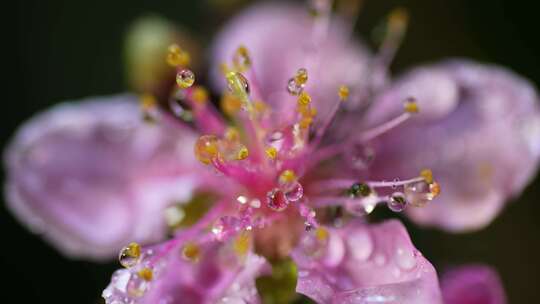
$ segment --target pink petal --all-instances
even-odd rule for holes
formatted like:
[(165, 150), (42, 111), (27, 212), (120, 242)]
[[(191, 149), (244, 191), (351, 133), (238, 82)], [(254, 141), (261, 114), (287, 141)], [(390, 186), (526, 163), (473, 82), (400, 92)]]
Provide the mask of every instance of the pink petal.
[[(250, 252), (241, 258), (234, 253), (229, 244), (212, 241), (200, 245), (201, 257), (195, 261), (186, 259), (181, 255), (183, 243), (170, 248), (167, 243), (147, 249), (150, 254), (143, 258), (140, 264), (128, 269), (121, 269), (114, 273), (110, 285), (102, 292), (107, 304), (116, 303), (115, 301), (122, 300), (130, 303), (129, 300), (136, 300), (140, 304), (178, 304), (247, 303), (256, 304), (260, 302), (255, 285), (255, 278), (270, 271), (270, 266), (265, 259)], [(137, 274), (143, 267), (150, 267), (154, 271), (153, 279), (145, 284), (139, 293), (130, 290), (130, 285), (141, 280)], [(163, 254), (160, 258), (152, 260), (153, 258)]]
[(432, 266), (413, 245), (403, 225), (394, 219), (380, 224), (368, 225), (361, 223), (354, 223), (339, 229), (331, 229), (326, 247), (322, 251), (313, 246), (313, 242), (318, 242), (311, 236), (306, 236), (295, 251), (292, 256), (298, 265), (298, 276), (297, 291), (306, 295), (319, 303), (417, 303), (441, 303), (441, 299), (436, 272)]
[(428, 206), (421, 208), (408, 208), (408, 214), (418, 223), (437, 226), (452, 231), (462, 231), (482, 228), (491, 222), (509, 198), (518, 195), (536, 173), (540, 151), (540, 112), (537, 93), (529, 82), (511, 72), (495, 66), (488, 66), (466, 61), (448, 61), (440, 64), (418, 68), (401, 77), (385, 92), (377, 98), (366, 119), (373, 125), (395, 116), (402, 110), (402, 101), (409, 96), (417, 97), (421, 112), (405, 123), (372, 142), (376, 150), (375, 159), (370, 170), (372, 177), (378, 179), (409, 178), (417, 175), (424, 168), (431, 168), (442, 189), (441, 195)]
[(5, 164), (7, 168), (7, 178), (6, 189), (8, 206), (17, 218), (35, 232), (41, 234), (67, 256), (97, 259), (107, 258), (116, 255), (121, 246), (132, 240), (143, 242), (159, 240), (165, 236), (165, 227), (162, 214), (164, 206), (175, 201), (188, 199), (196, 181), (195, 176), (188, 171), (195, 163), (192, 150), (195, 135), (186, 130), (167, 128), (167, 132), (159, 125), (151, 125), (143, 122), (134, 96), (118, 95), (110, 97), (89, 98), (76, 103), (65, 103), (39, 114), (24, 124), (16, 134), (5, 153)]
[[(304, 7), (282, 3), (278, 4), (273, 3), (254, 6), (241, 13), (224, 27), (214, 43), (212, 55), (213, 79), (215, 86), (220, 89), (225, 88), (225, 80), (218, 67), (223, 62), (230, 63), (237, 48), (244, 44), (250, 52), (253, 64), (252, 72), (248, 71), (245, 76), (249, 79), (252, 87), (252, 96), (260, 92), (260, 96), (255, 96), (274, 106), (277, 120), (285, 121), (295, 114), (296, 98), (287, 94), (286, 87), (289, 79), (294, 76), (298, 68), (306, 68), (308, 72), (308, 80), (305, 90), (312, 95), (313, 103), (321, 114), (328, 113), (339, 99), (337, 93), (340, 85), (351, 85), (351, 95), (358, 97), (364, 92), (367, 84), (369, 55), (366, 49), (351, 39), (343, 24), (338, 20), (332, 21), (327, 38), (313, 50), (313, 20)], [(251, 76), (256, 73), (256, 79)]]
[(442, 276), (441, 285), (443, 296), (445, 300), (445, 304), (506, 304), (506, 298), (503, 286), (496, 272), (490, 267), (483, 265), (466, 265), (452, 270)]

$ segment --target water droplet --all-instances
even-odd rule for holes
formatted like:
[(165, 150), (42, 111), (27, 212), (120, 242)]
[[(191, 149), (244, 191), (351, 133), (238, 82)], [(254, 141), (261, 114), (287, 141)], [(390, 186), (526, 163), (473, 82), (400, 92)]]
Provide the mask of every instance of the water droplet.
[(222, 241), (224, 240), (235, 232), (241, 229), (242, 224), (240, 220), (236, 217), (230, 216), (224, 216), (219, 219), (215, 223), (212, 228), (212, 232), (216, 237), (217, 240)]
[(371, 255), (373, 251), (373, 242), (370, 235), (368, 231), (362, 230), (354, 234), (349, 235), (346, 241), (347, 241), (348, 248), (353, 258), (354, 258), (360, 261), (364, 261), (368, 259)]
[(407, 203), (407, 201), (404, 194), (400, 192), (394, 192), (390, 197), (387, 203), (388, 208), (393, 211), (395, 212), (399, 212), (403, 211), (406, 207)]
[(143, 296), (147, 289), (149, 284), (149, 282), (138, 275), (132, 275), (128, 282), (127, 287), (127, 292), (129, 296), (134, 297), (139, 297)]
[(289, 203), (288, 199), (283, 191), (277, 188), (276, 188), (271, 191), (267, 193), (267, 206), (271, 209), (275, 211), (282, 211), (286, 209)]
[(416, 265), (416, 260), (414, 254), (412, 250), (408, 250), (400, 247), (396, 250), (395, 260), (396, 264), (402, 269), (405, 270), (409, 270), (413, 269)]
[(119, 254), (119, 260), (120, 264), (124, 267), (129, 268), (134, 266), (140, 262), (141, 253), (141, 249), (139, 244), (135, 243), (130, 243), (130, 244), (122, 248)]
[(414, 206), (418, 207), (422, 207), (431, 201), (434, 197), (430, 190), (430, 185), (424, 181), (417, 182), (411, 183), (404, 186), (404, 194), (407, 201)]
[(366, 197), (370, 195), (372, 191), (368, 184), (362, 183), (355, 183), (349, 188), (348, 192), (351, 197), (356, 197), (361, 195), (362, 196)]
[(378, 254), (374, 257), (374, 261), (377, 266), (383, 266), (386, 262), (386, 257), (382, 254)]
[(291, 202), (295, 202), (299, 200), (303, 197), (303, 189), (302, 185), (298, 182), (293, 182), (292, 184), (288, 186), (286, 191), (285, 194), (287, 199)]
[(238, 72), (230, 72), (233, 74), (231, 74), (227, 77), (228, 79), (227, 84), (228, 82), (228, 88), (231, 93), (236, 94), (237, 94), (237, 90), (241, 90), (248, 94), (250, 93), (250, 89), (248, 81), (244, 75)]
[(195, 155), (199, 161), (205, 164), (210, 164), (214, 158), (218, 155), (218, 145), (219, 141), (217, 137), (213, 135), (204, 135), (199, 138), (195, 144), (194, 149)]
[(287, 90), (289, 94), (296, 96), (303, 92), (304, 87), (305, 85), (297, 82), (294, 77), (292, 78), (290, 78), (287, 84)]
[(326, 249), (326, 254), (324, 260), (324, 262), (327, 266), (334, 267), (339, 265), (343, 259), (345, 255), (345, 245), (342, 238), (336, 234), (330, 234), (330, 235)]
[(169, 99), (169, 107), (175, 116), (181, 119), (186, 122), (190, 122), (193, 121), (193, 114), (191, 106), (185, 102), (185, 98), (186, 98), (185, 94), (186, 93), (179, 89), (177, 91), (171, 99)]
[(183, 69), (178, 72), (176, 76), (176, 80), (177, 84), (180, 88), (185, 89), (190, 87), (194, 84), (195, 80), (195, 76), (193, 72), (191, 70), (187, 69)]
[(254, 208), (260, 208), (261, 204), (261, 201), (258, 199), (254, 199), (250, 201), (250, 206)]

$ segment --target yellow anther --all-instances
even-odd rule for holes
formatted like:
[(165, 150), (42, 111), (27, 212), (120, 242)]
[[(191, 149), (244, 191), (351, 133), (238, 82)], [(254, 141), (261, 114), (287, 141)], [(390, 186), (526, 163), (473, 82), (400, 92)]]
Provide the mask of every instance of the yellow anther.
[(196, 86), (198, 87), (195, 87), (192, 93), (192, 98), (195, 102), (199, 104), (203, 104), (207, 102), (209, 94), (205, 88), (201, 86)]
[(395, 8), (390, 14), (388, 18), (388, 24), (390, 32), (390, 33), (395, 34), (402, 34), (405, 30), (407, 26), (408, 22), (408, 13), (406, 9), (402, 8)]
[(312, 106), (310, 109), (310, 115), (311, 117), (315, 117), (317, 114), (317, 110), (316, 108)]
[(346, 101), (348, 99), (350, 92), (348, 87), (344, 85), (339, 86), (338, 95), (341, 101)]
[(224, 136), (228, 141), (235, 142), (239, 140), (240, 136), (238, 129), (234, 127), (230, 127), (226, 129)]
[(228, 64), (224, 62), (219, 65), (219, 67), (221, 72), (225, 77), (231, 70), (228, 65)]
[(296, 173), (292, 170), (288, 169), (282, 172), (279, 177), (279, 182), (285, 184), (293, 182), (297, 179)]
[(251, 64), (251, 59), (249, 55), (249, 53), (246, 47), (242, 45), (240, 46), (239, 46), (235, 53), (233, 57), (233, 64), (236, 70), (240, 72), (243, 72), (250, 68)]
[(184, 51), (176, 44), (173, 44), (168, 47), (168, 51), (166, 60), (169, 65), (174, 66), (185, 66), (189, 65), (190, 61), (190, 54)]
[(138, 273), (139, 277), (146, 281), (151, 281), (153, 278), (153, 272), (150, 268), (146, 267), (143, 267)]
[(311, 102), (311, 97), (307, 92), (303, 91), (298, 97), (297, 101), (299, 105), (304, 106), (306, 106), (310, 104)]
[(241, 108), (242, 104), (239, 98), (229, 93), (224, 93), (221, 100), (220, 105), (223, 112), (230, 116), (232, 116), (236, 114)]
[(325, 241), (328, 239), (329, 235), (329, 233), (327, 229), (323, 227), (318, 227), (315, 232), (316, 238), (320, 241)]
[(272, 146), (265, 148), (265, 152), (269, 159), (275, 160), (277, 157), (278, 152), (276, 148)]
[(433, 175), (431, 170), (429, 169), (424, 169), (420, 172), (420, 176), (424, 179), (426, 183), (430, 184), (433, 183)]
[(187, 243), (182, 249), (182, 256), (187, 260), (192, 262), (196, 262), (199, 258), (201, 253), (200, 247), (197, 244), (193, 243)]
[(246, 255), (249, 250), (250, 246), (250, 236), (248, 232), (243, 232), (238, 235), (234, 241), (233, 246), (233, 248), (236, 254), (241, 257)]
[(304, 68), (300, 68), (296, 73), (294, 79), (297, 85), (303, 85), (307, 83), (308, 77), (307, 70)]
[(419, 108), (417, 103), (415, 99), (411, 98), (409, 98), (405, 101), (404, 106), (404, 108), (405, 112), (415, 114), (419, 112)]
[(249, 155), (249, 151), (247, 147), (244, 146), (239, 149), (241, 150), (239, 150), (236, 158), (238, 159), (236, 160), (242, 160), (246, 159)]
[(219, 141), (217, 137), (213, 135), (204, 135), (199, 138), (195, 144), (194, 151), (195, 155), (198, 160), (204, 164), (210, 164), (214, 158), (218, 156), (219, 151), (218, 146)]
[(302, 129), (308, 129), (312, 123), (313, 122), (313, 118), (309, 117), (305, 117), (301, 119), (299, 123), (299, 127)]
[(437, 197), (440, 193), (441, 189), (440, 190), (440, 186), (437, 182), (433, 181), (429, 186), (430, 193), (432, 197), (433, 198)]
[(265, 102), (258, 100), (253, 103), (254, 109), (257, 112), (255, 113), (261, 114), (265, 113), (268, 109), (269, 108), (267, 104)]
[(157, 102), (156, 98), (152, 95), (148, 94), (143, 94), (140, 98), (140, 107), (142, 111), (147, 111), (152, 109), (157, 106)]

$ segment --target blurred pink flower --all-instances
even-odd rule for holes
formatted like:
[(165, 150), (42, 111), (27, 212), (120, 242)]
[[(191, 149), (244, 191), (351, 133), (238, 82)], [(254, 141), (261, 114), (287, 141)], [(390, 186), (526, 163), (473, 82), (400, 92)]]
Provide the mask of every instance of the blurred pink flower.
[(370, 169), (372, 178), (381, 178), (390, 174), (402, 179), (424, 167), (430, 167), (443, 188), (437, 203), (421, 208), (409, 209), (407, 214), (418, 223), (438, 226), (451, 231), (464, 231), (482, 228), (489, 224), (501, 210), (508, 199), (517, 196), (536, 174), (540, 152), (540, 107), (537, 93), (528, 81), (503, 68), (483, 65), (465, 60), (453, 60), (434, 65), (417, 68), (399, 78), (375, 100), (367, 116), (368, 124), (386, 120), (397, 113), (395, 109), (399, 100), (412, 96), (416, 98), (421, 109), (418, 117), (381, 136), (371, 143), (376, 155)]
[(496, 272), (488, 266), (482, 265), (464, 265), (443, 274), (441, 281), (441, 287), (445, 304), (506, 304), (506, 296), (500, 280)]
[(89, 98), (75, 103), (64, 103), (34, 117), (20, 129), (5, 152), (5, 160), (8, 172), (6, 190), (8, 205), (15, 215), (33, 231), (41, 234), (60, 250), (69, 256), (93, 259), (108, 259), (118, 252), (120, 246), (132, 240), (143, 242), (159, 241), (165, 236), (166, 228), (162, 215), (164, 207), (172, 202), (187, 200), (202, 176), (193, 174), (193, 166), (197, 165), (191, 148), (196, 138), (191, 132), (182, 129), (144, 123), (135, 97), (131, 95), (116, 95), (118, 96)]

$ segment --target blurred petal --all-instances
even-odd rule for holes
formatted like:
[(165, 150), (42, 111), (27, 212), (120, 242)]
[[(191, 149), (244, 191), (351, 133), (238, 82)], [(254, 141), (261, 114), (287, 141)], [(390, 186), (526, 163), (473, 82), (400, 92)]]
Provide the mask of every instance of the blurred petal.
[(418, 68), (398, 79), (387, 91), (377, 98), (367, 118), (370, 123), (379, 123), (397, 115), (402, 109), (401, 103), (409, 96), (417, 97), (421, 112), (402, 125), (374, 140), (375, 159), (370, 170), (372, 177), (381, 179), (416, 177), (422, 168), (431, 168), (442, 189), (441, 195), (428, 206), (421, 208), (408, 208), (408, 214), (418, 223), (437, 226), (453, 231), (462, 231), (483, 228), (499, 213), (507, 199), (520, 193), (536, 173), (540, 151), (540, 112), (537, 93), (528, 81), (502, 68), (465, 61), (449, 61), (440, 64)]
[[(204, 244), (197, 245), (197, 256), (190, 260), (182, 256), (182, 248), (185, 243), (171, 247), (166, 243), (147, 250), (150, 254), (144, 256), (140, 264), (128, 269), (122, 269), (115, 272), (108, 287), (104, 290), (103, 295), (107, 303), (118, 303), (114, 301), (122, 300), (126, 302), (136, 299), (138, 304), (172, 304), (249, 303), (255, 304), (260, 302), (255, 285), (255, 278), (271, 269), (265, 259), (250, 252), (240, 258), (228, 244), (211, 241)], [(152, 281), (143, 282), (138, 274), (144, 268), (153, 269)], [(159, 260), (152, 259), (159, 256)]]
[(441, 283), (441, 287), (444, 299), (446, 304), (506, 304), (506, 298), (503, 286), (496, 272), (488, 266), (482, 265), (466, 265), (452, 270), (442, 276)]
[(298, 263), (298, 278), (297, 291), (308, 296), (319, 303), (441, 303), (441, 297), (436, 273), (433, 267), (413, 245), (403, 225), (399, 221), (392, 220), (380, 224), (368, 225), (361, 223), (351, 224), (340, 229), (331, 229), (326, 240), (326, 248), (318, 250), (314, 243), (322, 241), (312, 236), (305, 237), (293, 254), (293, 259)]
[(289, 79), (293, 77), (299, 68), (306, 68), (308, 72), (308, 79), (305, 91), (311, 94), (313, 102), (319, 113), (326, 114), (338, 100), (338, 89), (341, 84), (351, 86), (351, 96), (359, 96), (366, 91), (369, 53), (365, 48), (351, 40), (342, 23), (338, 20), (332, 20), (325, 39), (314, 47), (314, 30), (313, 19), (304, 7), (287, 4), (277, 4), (273, 3), (254, 6), (239, 14), (236, 18), (226, 25), (214, 43), (212, 56), (213, 62), (213, 80), (216, 87), (221, 89), (225, 88), (225, 80), (218, 68), (222, 62), (230, 63), (237, 48), (241, 45), (246, 46), (252, 58), (252, 69), (245, 74), (250, 81), (250, 86), (254, 87), (252, 95), (260, 92), (261, 96), (257, 96), (273, 106), (278, 120), (286, 120), (295, 115), (296, 97), (288, 94), (286, 88)]
[(187, 130), (168, 128), (143, 122), (135, 97), (130, 95), (119, 95), (110, 97), (91, 98), (75, 103), (60, 104), (36, 116), (22, 126), (5, 152), (5, 165), (7, 169), (6, 191), (8, 206), (17, 218), (35, 232), (40, 233), (67, 256), (97, 259), (108, 258), (116, 254), (121, 246), (132, 240), (143, 242), (159, 240), (164, 237), (166, 231), (162, 213), (165, 204), (188, 199), (195, 184), (195, 176), (189, 170), (195, 162), (191, 147), (196, 137)]

